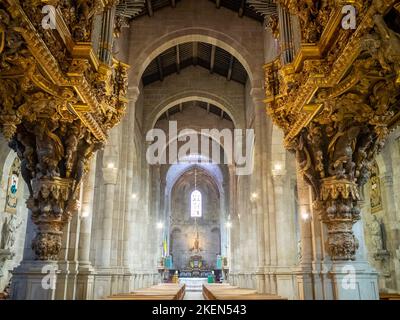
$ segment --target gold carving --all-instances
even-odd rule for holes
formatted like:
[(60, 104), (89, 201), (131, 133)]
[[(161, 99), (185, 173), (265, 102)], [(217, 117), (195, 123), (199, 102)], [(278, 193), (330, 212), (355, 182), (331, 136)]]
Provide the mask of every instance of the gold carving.
[(371, 212), (374, 213), (378, 212), (378, 211), (382, 210), (382, 202), (381, 187), (381, 183), (379, 175), (379, 170), (378, 166), (376, 162), (374, 162), (371, 168), (370, 187), (370, 198)]
[[(361, 217), (357, 202), (360, 200), (359, 189), (369, 180), (376, 155), (382, 148), (391, 128), (399, 117), (399, 91), (400, 36), (385, 23), (384, 14), (389, 11), (396, 1), (375, 1), (371, 4), (365, 1), (284, 1), (280, 1), (291, 13), (299, 16), (304, 40), (313, 44), (302, 45), (298, 54), (291, 64), (283, 65), (277, 60), (264, 67), (265, 72), (266, 110), (276, 124), (284, 130), (286, 147), (295, 152), (300, 172), (306, 182), (311, 186), (315, 208), (328, 229), (327, 248), (333, 260), (350, 260), (355, 258), (358, 242), (353, 233), (352, 226)], [(358, 8), (357, 30), (344, 30), (340, 28), (340, 7), (346, 4), (352, 4)]]
[(279, 23), (279, 19), (277, 14), (272, 14), (274, 15), (270, 15), (267, 19), (267, 23), (266, 26), (271, 32), (274, 38), (275, 39), (279, 39), (280, 37)]
[[(93, 25), (93, 16), (109, 3), (96, 0), (28, 1), (5, 0), (0, 5), (0, 127), (11, 148), (16, 151), (21, 161), (21, 175), (28, 186), (30, 196), (27, 202), (28, 208), (32, 210), (32, 218), (39, 230), (32, 246), (39, 260), (56, 260), (61, 247), (61, 237), (63, 228), (78, 207), (79, 186), (83, 176), (88, 171), (91, 157), (103, 145), (107, 138), (108, 131), (120, 121), (127, 105), (127, 74), (128, 66), (116, 60), (111, 66), (101, 65), (93, 51), (90, 38)], [(41, 23), (43, 16), (41, 9), (44, 4), (52, 4), (56, 9), (56, 29), (43, 29)]]

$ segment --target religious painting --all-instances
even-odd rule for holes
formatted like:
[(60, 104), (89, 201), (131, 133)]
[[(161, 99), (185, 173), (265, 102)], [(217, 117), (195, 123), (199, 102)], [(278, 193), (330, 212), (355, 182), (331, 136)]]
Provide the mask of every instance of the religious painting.
[(379, 169), (377, 163), (375, 162), (371, 169), (370, 188), (370, 199), (371, 213), (375, 213), (381, 210), (382, 210), (382, 201), (381, 190), (379, 173)]
[(20, 172), (20, 162), (19, 158), (15, 158), (15, 159), (11, 167), (8, 182), (7, 189), (6, 202), (5, 211), (11, 213), (16, 213), (17, 203), (17, 197), (19, 180)]

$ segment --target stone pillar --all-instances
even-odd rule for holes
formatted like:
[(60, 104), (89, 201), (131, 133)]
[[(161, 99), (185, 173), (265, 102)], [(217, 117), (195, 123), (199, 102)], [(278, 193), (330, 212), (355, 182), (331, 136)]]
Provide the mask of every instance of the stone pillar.
[(91, 170), (83, 182), (82, 191), (82, 203), (80, 213), (81, 224), (79, 242), (78, 261), (79, 259), (79, 272), (77, 282), (77, 286), (76, 299), (81, 300), (86, 300), (93, 299), (94, 274), (94, 269), (91, 263), (90, 258), (91, 236), (92, 231), (93, 211), (94, 190), (96, 174), (96, 157), (94, 157), (91, 164)]
[(273, 172), (273, 190), (276, 218), (276, 228), (278, 248), (277, 256), (278, 260), (275, 267), (277, 286), (277, 294), (292, 299), (296, 298), (296, 291), (294, 290), (295, 282), (292, 273), (296, 262), (295, 260), (297, 256), (296, 248), (296, 232), (294, 223), (297, 223), (294, 218), (295, 216), (289, 204), (289, 198), (287, 192), (289, 190), (288, 185), (286, 170), (282, 169), (277, 172)]
[(252, 179), (254, 179), (253, 188), (248, 196), (251, 201), (250, 205), (252, 210), (249, 212), (254, 212), (257, 227), (256, 231), (257, 237), (257, 243), (256, 247), (257, 253), (257, 263), (256, 267), (257, 283), (257, 291), (260, 293), (271, 292), (270, 281), (265, 278), (265, 267), (270, 261), (270, 233), (265, 231), (268, 230), (269, 218), (267, 207), (264, 206), (264, 197), (266, 197), (261, 179), (263, 175), (263, 163), (266, 159), (263, 158), (263, 145), (262, 134), (263, 126), (262, 119), (264, 118), (263, 109), (257, 98), (258, 96), (258, 90), (252, 89), (252, 95), (254, 103), (255, 121), (254, 128), (256, 137), (255, 144), (255, 149), (254, 156), (255, 155)]
[(105, 187), (104, 210), (103, 210), (101, 246), (100, 247), (102, 251), (100, 262), (100, 266), (105, 267), (110, 267), (110, 263), (112, 246), (112, 235), (114, 203), (114, 197), (118, 174), (118, 169), (110, 166), (110, 167), (103, 168), (103, 176)]
[(300, 226), (300, 235), (301, 239), (300, 244), (300, 262), (299, 269), (297, 272), (297, 279), (299, 295), (298, 299), (305, 300), (311, 300), (314, 298), (313, 291), (313, 283), (311, 275), (312, 269), (311, 265), (313, 256), (312, 249), (312, 235), (310, 219), (306, 217), (311, 217), (311, 198), (309, 185), (304, 181), (303, 177), (299, 174), (299, 170), (297, 170), (297, 186), (299, 206), (299, 213), (298, 222)]
[(82, 188), (82, 202), (80, 212), (81, 223), (79, 245), (79, 250), (78, 257), (80, 264), (82, 268), (91, 264), (89, 257), (90, 253), (90, 244), (92, 227), (93, 209), (94, 189), (96, 173), (96, 158), (93, 158), (90, 172), (85, 178)]
[[(27, 204), (36, 234), (33, 239), (31, 247), (34, 252), (34, 256), (37, 261), (24, 261), (14, 272), (14, 284), (12, 284), (12, 297), (16, 299), (53, 299), (57, 297), (74, 297), (74, 285), (70, 286), (71, 291), (67, 291), (66, 280), (65, 276), (68, 268), (67, 260), (76, 258), (73, 240), (77, 241), (78, 234), (72, 239), (68, 233), (71, 226), (77, 227), (72, 231), (79, 231), (79, 220), (70, 224), (71, 219), (77, 211), (79, 202), (79, 186), (82, 178), (89, 167), (89, 162), (95, 151), (101, 147), (101, 143), (93, 141), (91, 133), (86, 130), (80, 121), (75, 121), (63, 129), (55, 130), (64, 124), (56, 122), (56, 118), (42, 118), (40, 122), (31, 125), (27, 122), (13, 137), (10, 143), (21, 159), (22, 174), (28, 186), (30, 195)], [(66, 250), (62, 251), (62, 240), (63, 236), (65, 240)], [(64, 260), (62, 267), (57, 263), (58, 259)], [(28, 227), (30, 236), (33, 230)], [(42, 283), (43, 278), (48, 284)], [(73, 256), (68, 256), (69, 252)]]
[[(325, 240), (324, 247), (331, 260), (331, 267), (329, 273), (332, 283), (333, 299), (378, 299), (378, 291), (376, 273), (362, 259), (357, 252), (363, 239), (356, 236), (362, 233), (358, 224), (361, 213), (359, 207), (360, 196), (359, 191), (369, 179), (372, 164), (377, 154), (381, 151), (388, 136), (395, 112), (392, 98), (398, 94), (400, 68), (390, 57), (386, 57), (383, 46), (390, 46), (391, 38), (395, 39), (399, 35), (386, 24), (383, 13), (390, 8), (391, 4), (386, 4), (379, 7), (370, 6), (374, 15), (369, 28), (363, 30), (365, 37), (351, 38), (352, 46), (360, 48), (358, 54), (333, 70), (326, 62), (327, 54), (322, 52), (319, 59), (309, 56), (304, 63), (304, 67), (285, 73), (280, 60), (265, 66), (266, 100), (267, 112), (284, 131), (286, 147), (296, 153), (299, 173), (312, 190), (313, 212), (322, 220), (321, 237)], [(306, 49), (308, 44), (315, 43), (319, 40), (325, 26), (321, 22), (326, 22), (327, 13), (332, 9), (332, 4), (326, 3), (320, 8), (314, 8), (315, 14), (310, 14), (310, 8), (286, 5), (287, 10), (301, 17), (307, 14), (309, 19), (300, 19), (300, 31), (305, 42), (301, 49)], [(299, 77), (309, 72), (303, 83), (296, 87)], [(339, 69), (346, 75), (339, 79), (333, 77)], [(368, 8), (370, 4), (360, 4), (358, 9), (363, 10)], [(314, 91), (304, 100), (303, 93)], [(314, 240), (314, 254), (319, 246)], [(312, 230), (318, 232), (318, 225), (314, 224)], [(340, 56), (333, 64), (339, 66)], [(374, 45), (380, 48), (378, 57)], [(331, 83), (326, 87), (322, 82)], [(348, 286), (345, 281), (351, 282)], [(321, 83), (318, 79), (324, 79)]]

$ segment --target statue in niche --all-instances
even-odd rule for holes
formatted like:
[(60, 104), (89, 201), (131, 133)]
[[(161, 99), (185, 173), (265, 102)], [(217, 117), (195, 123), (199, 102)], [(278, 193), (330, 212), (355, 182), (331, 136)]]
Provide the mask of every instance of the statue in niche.
[(4, 223), (2, 228), (1, 239), (1, 244), (0, 248), (8, 250), (7, 249), (11, 251), (14, 247), (16, 238), (16, 232), (21, 225), (23, 221), (18, 221), (17, 215), (13, 214), (7, 219), (6, 219)]
[(382, 201), (380, 183), (379, 172), (377, 164), (376, 165), (376, 161), (371, 168), (370, 187), (370, 198), (371, 212), (374, 213), (381, 210), (382, 208)]
[(384, 226), (382, 222), (378, 220), (377, 216), (374, 215), (372, 221), (369, 225), (370, 230), (372, 239), (373, 247), (374, 245), (375, 252), (379, 252), (386, 251), (385, 238)]

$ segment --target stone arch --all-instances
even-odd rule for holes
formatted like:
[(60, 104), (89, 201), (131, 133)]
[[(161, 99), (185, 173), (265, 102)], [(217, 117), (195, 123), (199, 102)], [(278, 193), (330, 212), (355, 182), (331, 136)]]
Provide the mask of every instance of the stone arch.
[(154, 127), (160, 116), (164, 113), (169, 109), (181, 103), (187, 102), (194, 101), (206, 102), (214, 105), (218, 107), (229, 115), (233, 122), (235, 128), (243, 128), (244, 126), (243, 119), (241, 119), (240, 115), (231, 104), (225, 99), (219, 96), (204, 91), (198, 90), (188, 90), (190, 91), (185, 91), (167, 98), (154, 108), (147, 118), (146, 125), (147, 123), (147, 128), (146, 132)]
[[(211, 165), (213, 170), (200, 163), (189, 163), (187, 164), (177, 164), (173, 165), (169, 168), (166, 176), (167, 184), (166, 192), (169, 193), (178, 180), (186, 173), (190, 171), (195, 167), (200, 168), (207, 172), (209, 176), (213, 179), (218, 187), (220, 194), (224, 194), (223, 187), (223, 179), (224, 179), (222, 170), (216, 165)], [(177, 165), (180, 168), (176, 168)], [(175, 170), (175, 172), (172, 171)]]
[(210, 178), (210, 179), (215, 185), (219, 193), (220, 197), (223, 192), (222, 185), (215, 173), (212, 172), (207, 168), (198, 164), (191, 164), (189, 165), (178, 172), (171, 182), (171, 184), (169, 192), (173, 192), (172, 191), (174, 187), (181, 178), (182, 177), (187, 173), (193, 170), (195, 167), (201, 170), (204, 174)]
[(130, 87), (139, 87), (140, 82), (142, 75), (149, 64), (160, 54), (171, 47), (188, 42), (202, 42), (214, 45), (223, 49), (233, 55), (243, 66), (247, 72), (252, 87), (262, 87), (262, 65), (263, 61), (260, 61), (260, 66), (256, 63), (249, 63), (254, 60), (253, 55), (240, 43), (231, 36), (216, 30), (198, 27), (191, 27), (177, 30), (161, 36), (155, 40), (142, 50), (136, 59), (131, 60)]
[[(230, 155), (226, 155), (226, 151), (225, 146), (220, 143), (222, 142), (217, 140), (212, 136), (201, 132), (202, 127), (201, 129), (195, 126), (189, 126), (184, 130), (191, 130), (197, 134), (198, 138), (204, 137), (211, 138), (213, 142), (220, 146), (221, 149), (223, 150), (224, 158), (220, 158), (221, 161), (225, 161), (225, 155), (228, 160), (230, 156), (231, 161), (234, 162), (234, 141), (232, 141), (232, 154)], [(178, 139), (182, 137), (189, 136), (183, 132), (179, 131), (177, 135), (178, 136), (171, 137), (167, 136), (167, 140), (165, 145), (161, 151), (159, 152), (162, 154), (168, 155), (168, 149), (170, 145)], [(146, 138), (146, 140), (150, 143), (154, 140), (154, 136), (151, 135), (153, 134), (149, 134)], [(204, 155), (200, 153), (198, 154), (194, 154), (200, 156), (204, 156)], [(233, 132), (232, 134), (232, 138), (234, 138)], [(227, 163), (228, 166), (231, 163)], [(211, 155), (208, 155), (208, 159), (209, 157)], [(200, 151), (202, 150), (197, 150)]]
[(220, 187), (220, 183), (217, 179), (215, 175), (207, 168), (201, 166), (197, 164), (194, 164), (184, 169), (180, 172), (177, 174), (176, 178), (172, 181), (170, 190), (171, 194), (174, 192), (174, 188), (179, 187), (181, 182), (180, 181), (184, 176), (184, 175), (188, 173), (196, 168), (198, 172), (200, 172), (205, 176), (206, 176), (209, 181), (211, 185), (213, 185), (218, 193), (218, 197), (222, 196), (221, 195), (220, 192), (221, 188)]

